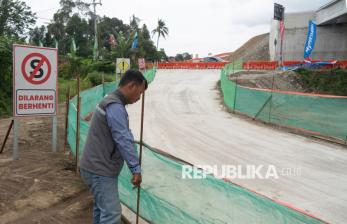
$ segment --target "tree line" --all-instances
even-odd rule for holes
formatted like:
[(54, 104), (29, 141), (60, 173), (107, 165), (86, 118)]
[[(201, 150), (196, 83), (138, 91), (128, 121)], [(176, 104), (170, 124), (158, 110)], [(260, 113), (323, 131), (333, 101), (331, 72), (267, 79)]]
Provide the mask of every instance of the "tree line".
[[(133, 14), (128, 25), (116, 17), (98, 16), (93, 14), (88, 3), (78, 0), (60, 0), (60, 7), (46, 25), (38, 26), (34, 27), (36, 23), (37, 16), (25, 2), (18, 0), (0, 0), (0, 61), (1, 65), (0, 86), (0, 115), (11, 114), (12, 94), (12, 44), (27, 44), (48, 47), (57, 47), (59, 54), (59, 77), (67, 80), (75, 78), (78, 72), (82, 77), (87, 77), (92, 81), (99, 77), (100, 73), (111, 74), (115, 74), (115, 59), (121, 57), (130, 57), (132, 60), (132, 67), (137, 67), (137, 58), (144, 58), (148, 61), (162, 61), (169, 60), (163, 48), (159, 49), (159, 42), (161, 38), (166, 38), (170, 32), (163, 19), (158, 19), (157, 26), (150, 32), (146, 24), (140, 25), (140, 19)], [(95, 43), (94, 19), (97, 19), (97, 43)], [(93, 60), (93, 54), (96, 49), (99, 52), (97, 60)], [(133, 50), (132, 45), (134, 38), (137, 38), (137, 47)], [(152, 41), (151, 37), (156, 37), (156, 44)]]

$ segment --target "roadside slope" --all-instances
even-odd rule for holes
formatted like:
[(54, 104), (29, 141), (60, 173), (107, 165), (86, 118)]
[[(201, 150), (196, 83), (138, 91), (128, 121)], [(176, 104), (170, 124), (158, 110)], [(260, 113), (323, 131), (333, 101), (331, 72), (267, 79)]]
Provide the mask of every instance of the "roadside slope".
[(258, 35), (253, 37), (246, 42), (244, 44), (231, 54), (228, 60), (230, 61), (235, 60), (251, 61), (254, 60), (263, 60), (268, 61), (269, 59), (269, 33), (265, 33), (265, 34)]

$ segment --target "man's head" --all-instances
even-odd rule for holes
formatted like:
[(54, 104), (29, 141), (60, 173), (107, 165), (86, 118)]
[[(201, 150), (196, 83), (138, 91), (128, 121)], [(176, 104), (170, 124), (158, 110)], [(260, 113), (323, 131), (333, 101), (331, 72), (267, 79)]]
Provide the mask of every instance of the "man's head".
[(140, 71), (131, 69), (131, 70), (126, 71), (126, 72), (119, 83), (118, 89), (125, 97), (128, 105), (134, 103), (139, 100), (142, 93), (147, 89), (148, 85), (147, 81)]

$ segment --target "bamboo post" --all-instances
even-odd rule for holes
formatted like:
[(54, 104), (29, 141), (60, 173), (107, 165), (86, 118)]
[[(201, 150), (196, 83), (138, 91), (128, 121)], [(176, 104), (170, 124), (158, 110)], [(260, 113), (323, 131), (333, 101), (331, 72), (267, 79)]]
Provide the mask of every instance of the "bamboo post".
[(68, 133), (68, 121), (69, 107), (70, 93), (71, 89), (70, 91), (70, 84), (67, 89), (66, 98), (66, 106), (65, 123), (65, 128), (64, 145), (64, 153), (66, 153), (67, 139), (68, 135), (67, 131)]
[[(143, 92), (142, 96), (142, 100), (141, 117), (141, 121), (140, 138), (140, 146), (139, 159), (140, 167), (142, 164), (142, 155), (143, 139), (143, 135), (144, 117), (144, 112), (145, 96), (145, 92)], [(136, 219), (136, 224), (138, 224), (139, 220), (139, 216), (140, 200), (140, 187), (138, 187), (137, 196), (137, 202)]]

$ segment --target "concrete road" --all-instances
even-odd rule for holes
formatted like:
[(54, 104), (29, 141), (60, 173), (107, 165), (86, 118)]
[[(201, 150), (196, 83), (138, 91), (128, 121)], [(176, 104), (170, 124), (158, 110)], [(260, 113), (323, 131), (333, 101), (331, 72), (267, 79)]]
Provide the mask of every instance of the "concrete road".
[[(219, 79), (219, 70), (158, 70), (156, 78), (146, 93), (144, 141), (154, 147), (162, 149), (175, 156), (197, 165), (217, 165), (219, 169), (224, 165), (240, 165), (244, 168), (248, 165), (262, 165), (266, 167), (273, 164), (280, 178), (260, 179), (233, 179), (234, 182), (272, 198), (292, 205), (331, 223), (347, 223), (347, 149), (336, 145), (280, 131), (266, 126), (253, 123), (226, 112), (221, 104), (219, 91), (216, 86)], [(128, 107), (131, 125), (135, 138), (139, 140), (140, 118), (140, 102)], [(221, 174), (219, 170), (216, 174)]]

